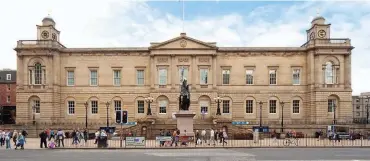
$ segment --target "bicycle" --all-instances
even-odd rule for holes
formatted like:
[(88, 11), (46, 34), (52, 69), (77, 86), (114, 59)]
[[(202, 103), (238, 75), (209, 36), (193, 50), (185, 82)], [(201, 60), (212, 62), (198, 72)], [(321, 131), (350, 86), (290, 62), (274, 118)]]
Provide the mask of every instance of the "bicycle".
[(298, 138), (286, 138), (283, 142), (284, 146), (290, 146), (291, 144), (297, 146), (298, 146)]

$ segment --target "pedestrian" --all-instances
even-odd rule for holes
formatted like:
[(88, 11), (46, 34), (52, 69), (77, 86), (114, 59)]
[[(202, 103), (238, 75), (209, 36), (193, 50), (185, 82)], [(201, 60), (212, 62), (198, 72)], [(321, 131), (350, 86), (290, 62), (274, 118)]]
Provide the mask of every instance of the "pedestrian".
[(226, 139), (227, 141), (228, 136), (226, 130), (223, 130), (223, 143), (226, 143), (227, 145)]
[(195, 137), (195, 141), (196, 145), (200, 144), (201, 140), (200, 139), (200, 135), (199, 130), (196, 130)]
[(17, 142), (15, 149), (15, 150), (19, 147), (21, 147), (21, 149), (24, 149), (25, 137), (21, 134), (23, 133), (19, 133), (18, 135)]
[(80, 145), (81, 146), (85, 146), (85, 142), (84, 133), (82, 132), (78, 132), (78, 138)]
[(88, 133), (87, 129), (84, 129), (83, 133), (84, 137), (85, 144), (86, 142), (87, 144), (87, 140), (90, 139), (88, 137)]
[(28, 136), (28, 134), (26, 130), (24, 128), (22, 131), (23, 139), (24, 143), (26, 143), (26, 139)]
[(95, 133), (95, 143), (93, 144), (97, 144), (98, 140), (98, 138), (100, 134), (99, 130), (98, 129)]
[(210, 145), (212, 141), (213, 145), (215, 145), (215, 141), (214, 136), (215, 138), (215, 133), (213, 129), (211, 128), (210, 132), (210, 136), (209, 145)]
[(19, 132), (18, 134), (17, 130), (14, 130), (13, 134), (12, 139), (14, 143), (14, 146), (16, 146), (18, 135), (19, 137)]
[(47, 134), (47, 130), (45, 130), (39, 134), (40, 140), (40, 148), (43, 148), (43, 144), (45, 149), (46, 147), (47, 149), (47, 141), (48, 135)]
[(201, 143), (203, 143), (201, 144), (206, 143), (206, 131), (204, 128), (201, 132)]
[[(164, 136), (164, 132), (161, 128), (160, 131), (160, 135), (159, 133), (160, 137), (163, 137)], [(160, 143), (160, 147), (164, 146), (165, 141), (162, 141), (161, 139)]]
[(10, 131), (6, 131), (5, 134), (6, 149), (11, 149), (11, 146), (10, 141), (12, 136), (10, 135), (12, 135)]
[(64, 147), (64, 141), (65, 135), (64, 131), (63, 131), (60, 129), (59, 128), (56, 135), (58, 136), (56, 136), (57, 140), (57, 146), (60, 147), (61, 142), (63, 147)]
[(0, 131), (0, 146), (2, 147), (5, 143), (5, 132), (1, 130)]
[(219, 139), (221, 144), (224, 140), (223, 141), (224, 137), (223, 139), (223, 134), (222, 130), (219, 130)]
[(52, 137), (54, 140), (54, 134), (55, 136), (54, 130), (50, 130), (49, 141), (51, 141)]

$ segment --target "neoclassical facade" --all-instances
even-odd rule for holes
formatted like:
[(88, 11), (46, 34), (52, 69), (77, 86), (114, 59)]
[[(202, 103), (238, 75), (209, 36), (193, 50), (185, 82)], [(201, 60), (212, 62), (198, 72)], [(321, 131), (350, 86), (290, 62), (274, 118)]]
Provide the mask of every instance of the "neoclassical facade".
[[(332, 123), (335, 114), (337, 121), (352, 120), (351, 73), (351, 41), (347, 38), (336, 39), (330, 37), (330, 24), (326, 24), (324, 17), (316, 17), (307, 31), (307, 42), (299, 47), (218, 47), (215, 42), (206, 42), (192, 38), (182, 32), (178, 37), (163, 42), (153, 43), (148, 47), (96, 48), (68, 48), (59, 43), (60, 31), (56, 30), (55, 21), (50, 17), (46, 17), (37, 28), (37, 40), (19, 40), (15, 49), (17, 53), (17, 124), (27, 124), (33, 121), (43, 124), (65, 125), (74, 124), (79, 124), (83, 127), (87, 116), (89, 125), (105, 125), (108, 111), (111, 125), (115, 120), (115, 110), (128, 110), (129, 122), (151, 122), (151, 125), (174, 123), (173, 114), (178, 111), (178, 100), (181, 78), (187, 79), (190, 85), (191, 97), (190, 111), (195, 113), (196, 123), (205, 123), (231, 125), (231, 121), (247, 121), (251, 125), (259, 125), (260, 118), (264, 125), (279, 125), (283, 117), (286, 125), (317, 124), (327, 125)], [(150, 96), (154, 99), (151, 105), (152, 116), (147, 116), (148, 104), (144, 99)], [(217, 107), (214, 98), (219, 96), (224, 100), (220, 104), (221, 115), (216, 115)], [(204, 120), (199, 121), (202, 115), (204, 110)], [(107, 110), (106, 102), (111, 103)]]

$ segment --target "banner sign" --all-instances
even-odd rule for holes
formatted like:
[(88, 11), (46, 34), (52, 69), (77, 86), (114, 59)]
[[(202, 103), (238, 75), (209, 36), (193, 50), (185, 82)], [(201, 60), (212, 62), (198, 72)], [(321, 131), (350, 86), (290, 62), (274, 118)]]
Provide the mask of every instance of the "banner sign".
[(170, 136), (156, 136), (156, 141), (172, 141), (172, 137)]
[(250, 122), (242, 121), (234, 121), (233, 120), (232, 125), (248, 125), (249, 123)]
[(190, 142), (194, 141), (194, 136), (179, 136), (179, 141), (182, 142)]
[(128, 146), (145, 146), (145, 137), (126, 137), (125, 141), (125, 145)]

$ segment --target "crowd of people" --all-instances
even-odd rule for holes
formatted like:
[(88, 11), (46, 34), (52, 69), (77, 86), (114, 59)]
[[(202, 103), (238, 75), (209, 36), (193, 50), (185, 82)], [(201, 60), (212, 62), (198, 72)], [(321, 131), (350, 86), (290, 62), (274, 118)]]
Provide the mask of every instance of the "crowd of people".
[(4, 145), (6, 149), (11, 149), (12, 145), (12, 143), (15, 147), (15, 149), (18, 149), (19, 146), (22, 149), (24, 149), (24, 145), (26, 142), (26, 138), (28, 134), (26, 130), (22, 130), (18, 132), (17, 130), (12, 131), (10, 130), (0, 130), (0, 144), (2, 148)]

